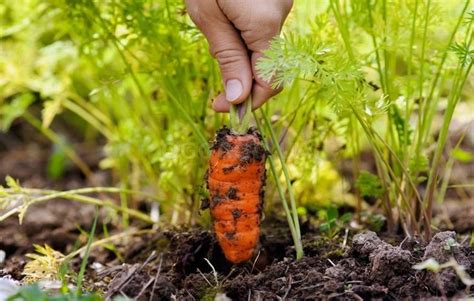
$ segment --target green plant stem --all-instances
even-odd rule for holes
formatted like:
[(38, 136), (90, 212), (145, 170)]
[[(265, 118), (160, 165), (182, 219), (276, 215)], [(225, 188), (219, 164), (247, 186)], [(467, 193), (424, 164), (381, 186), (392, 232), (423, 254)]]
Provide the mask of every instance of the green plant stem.
[[(409, 146), (409, 132), (410, 120), (412, 113), (413, 107), (410, 103), (412, 95), (412, 83), (411, 79), (413, 66), (413, 52), (414, 44), (416, 36), (416, 24), (418, 9), (418, 0), (416, 0), (413, 15), (410, 35), (409, 52), (407, 60), (407, 88), (405, 102), (404, 134), (403, 155), (403, 161), (406, 167), (409, 163), (410, 159), (410, 153), (408, 152)], [(416, 208), (417, 203), (415, 199), (410, 197), (411, 205), (412, 208)], [(402, 182), (408, 181), (411, 175), (403, 175)], [(412, 231), (416, 221), (410, 220), (410, 228)], [(407, 193), (409, 196), (411, 195), (410, 191), (411, 187), (407, 187)], [(414, 211), (413, 214), (417, 214)]]
[[(409, 176), (408, 170), (404, 167), (403, 163), (397, 155), (391, 148), (386, 141), (384, 141), (382, 137), (368, 125), (353, 106), (349, 104), (355, 116), (356, 116), (369, 139), (375, 151), (376, 157), (384, 164), (378, 167), (385, 166), (388, 172), (389, 173), (394, 184), (409, 210), (412, 220), (416, 220), (415, 216), (413, 216), (413, 211), (404, 192), (400, 182), (397, 176), (386, 159), (382, 155), (382, 151), (376, 142), (376, 138), (384, 145), (387, 150), (397, 162), (400, 166), (401, 170), (407, 177), (408, 182), (412, 188), (415, 192), (416, 197), (420, 204), (422, 204), (422, 200), (421, 197), (416, 189), (416, 186), (412, 180)], [(389, 177), (384, 175), (383, 179), (388, 180)], [(426, 224), (427, 215), (423, 212), (425, 219)], [(419, 229), (418, 224), (415, 228)], [(388, 207), (391, 204), (387, 204)], [(419, 230), (416, 231), (419, 233)]]
[[(252, 111), (252, 103), (251, 98), (249, 98), (242, 103), (238, 105), (230, 105), (230, 127), (238, 134), (245, 134), (249, 127), (250, 122), (250, 118)], [(242, 114), (240, 117), (239, 110), (242, 110)]]
[[(61, 192), (51, 190), (43, 191), (44, 195), (37, 197), (30, 198), (25, 205), (29, 206), (36, 203), (47, 201), (54, 199), (67, 199), (84, 203), (97, 205), (97, 206), (110, 208), (118, 212), (126, 213), (131, 216), (149, 224), (153, 224), (154, 223), (148, 215), (136, 210), (128, 208), (124, 208), (115, 204), (110, 201), (105, 201), (92, 197), (81, 195), (87, 193), (98, 193), (102, 192), (117, 193), (127, 193), (131, 194), (136, 192), (112, 188), (97, 187), (99, 188), (86, 188)], [(12, 189), (4, 189), (4, 191), (10, 194), (23, 194), (28, 197), (32, 197), (28, 194), (37, 193), (37, 189), (22, 188), (20, 191)], [(23, 206), (19, 206), (8, 211), (0, 216), (0, 222), (11, 216), (22, 211)]]
[[(434, 92), (438, 86), (438, 81), (441, 75), (444, 64), (447, 58), (449, 52), (449, 48), (452, 44), (460, 26), (464, 18), (464, 14), (469, 6), (470, 0), (467, 0), (459, 16), (456, 24), (450, 35), (449, 39), (447, 43), (441, 60), (437, 68), (430, 90), (426, 99), (426, 107), (430, 108), (432, 106), (431, 102), (433, 98)], [(422, 132), (423, 140), (426, 140), (426, 135), (428, 135), (427, 129), (430, 129), (428, 125), (432, 124), (428, 118), (423, 118)]]
[(356, 117), (370, 142), (374, 150), (375, 160), (377, 171), (381, 179), (384, 186), (385, 194), (384, 192), (385, 199), (383, 202), (384, 210), (385, 208), (388, 227), (388, 232), (393, 232), (395, 227), (395, 220), (394, 220), (388, 193), (389, 191), (388, 181), (389, 177), (385, 168), (385, 162), (382, 156), (383, 156), (373, 136), (373, 133), (371, 129), (365, 122), (362, 117), (358, 114), (357, 110), (351, 105), (350, 105), (355, 117)]
[[(120, 206), (122, 210), (122, 225), (124, 228), (128, 228), (129, 224), (129, 215), (127, 211), (128, 207), (129, 207), (128, 203), (128, 196), (126, 193), (120, 192), (122, 193), (119, 193), (120, 202)], [(127, 188), (128, 184), (128, 178), (126, 182), (123, 178), (120, 184), (122, 190)]]
[[(462, 10), (452, 31), (443, 52), (442, 58), (437, 66), (434, 78), (431, 84), (430, 89), (423, 106), (426, 112), (422, 112), (420, 107), (420, 115), (418, 118), (419, 125), (416, 129), (416, 140), (414, 140), (412, 154), (413, 152), (418, 159), (422, 144), (426, 143), (431, 125), (432, 118), (433, 118), (436, 106), (433, 101), (435, 90), (440, 88), (438, 82), (441, 76), (443, 68), (449, 52), (449, 48), (452, 44), (464, 17), (464, 15), (469, 5), (470, 0), (467, 0), (464, 5)], [(410, 108), (406, 113), (406, 120), (407, 124), (414, 108)], [(415, 179), (419, 176), (419, 171), (414, 171), (416, 172), (409, 177)], [(409, 154), (407, 150), (405, 158), (408, 160)], [(411, 191), (416, 194), (416, 188), (412, 188)], [(409, 81), (409, 92), (411, 92), (411, 85)], [(407, 105), (408, 105), (410, 94), (407, 97)], [(425, 223), (425, 228), (430, 226)], [(409, 67), (411, 67), (411, 61), (409, 61)], [(423, 204), (421, 208), (425, 208)], [(413, 25), (414, 27), (415, 21), (414, 20)], [(409, 189), (408, 193), (411, 195)], [(414, 17), (416, 17), (416, 11)]]
[[(456, 24), (450, 35), (449, 39), (447, 43), (440, 62), (437, 67), (437, 70), (430, 89), (426, 99), (424, 108), (428, 109), (432, 107), (432, 102), (435, 90), (438, 86), (438, 81), (441, 75), (444, 64), (447, 58), (449, 52), (449, 48), (454, 40), (456, 34), (464, 18), (464, 15), (469, 5), (470, 0), (467, 0), (459, 16)], [(418, 127), (417, 139), (417, 143), (414, 144), (415, 148), (414, 152), (417, 153), (421, 147), (421, 143), (426, 140), (429, 130), (431, 122), (427, 122), (431, 120), (425, 116), (428, 114), (423, 114), (423, 117), (419, 116), (419, 121), (421, 122)]]
[(410, 101), (412, 92), (412, 87), (411, 80), (413, 65), (413, 53), (414, 43), (416, 36), (416, 25), (418, 6), (418, 1), (419, 0), (415, 1), (415, 6), (413, 14), (411, 30), (410, 36), (409, 51), (407, 61), (407, 76), (408, 80), (407, 85), (407, 93), (405, 101), (405, 110), (404, 129), (405, 127), (404, 136), (404, 162), (407, 166), (409, 159), (408, 148), (409, 142), (408, 144), (409, 134), (409, 122), (411, 115), (411, 111), (412, 109), (410, 105)]
[[(451, 154), (448, 159), (445, 166), (444, 171), (443, 177), (440, 189), (439, 190), (437, 198), (437, 203), (439, 204), (443, 203), (447, 189), (449, 185), (449, 181), (451, 176), (451, 174), (455, 159), (453, 155), (452, 154), (453, 148), (450, 153)], [(466, 132), (465, 130), (456, 144), (454, 148), (455, 149), (459, 148), (459, 147), (464, 139)]]
[(423, 32), (422, 45), (421, 49), (420, 68), (420, 73), (418, 81), (419, 87), (419, 92), (418, 99), (419, 97), (418, 123), (418, 127), (419, 131), (418, 132), (416, 145), (415, 156), (415, 162), (418, 162), (421, 151), (422, 143), (423, 145), (422, 138), (423, 138), (421, 133), (423, 124), (424, 114), (424, 110), (426, 105), (426, 101), (423, 96), (424, 74), (424, 69), (426, 46), (426, 38), (428, 28), (429, 18), (429, 13), (431, 2), (431, 0), (428, 0), (425, 13), (425, 22)]
[[(429, 172), (429, 177), (427, 185), (427, 189), (423, 201), (423, 208), (426, 212), (429, 226), (431, 224), (432, 212), (432, 208), (434, 201), (434, 195), (437, 183), (438, 171), (441, 161), (442, 154), (446, 143), (450, 125), (456, 107), (461, 97), (463, 87), (469, 77), (473, 64), (472, 59), (467, 66), (462, 65), (466, 62), (461, 61), (459, 62), (454, 82), (453, 81), (451, 92), (448, 99), (448, 104), (444, 116), (441, 130), (438, 138), (437, 145), (433, 158), (431, 168)], [(472, 31), (472, 19), (468, 24), (468, 26), (465, 37), (465, 45), (471, 45), (474, 35)], [(431, 228), (425, 231), (425, 238), (428, 240), (431, 236)]]
[[(428, 216), (428, 224), (431, 223), (433, 200), (434, 202), (434, 195), (437, 183), (438, 173), (442, 155), (447, 138), (450, 124), (453, 116), (454, 111), (461, 95), (462, 88), (470, 73), (473, 64), (472, 62), (467, 66), (465, 74), (461, 73), (464, 69), (460, 64), (457, 75), (452, 87), (452, 92), (448, 101), (448, 105), (445, 112), (441, 129), (437, 143), (437, 146), (433, 158), (431, 167), (429, 174), (426, 192), (423, 199), (424, 209)], [(431, 236), (431, 228), (425, 230), (425, 239), (429, 240)]]
[(299, 245), (295, 246), (297, 251), (297, 259), (302, 258), (303, 254), (303, 249), (301, 243), (301, 232), (299, 222), (299, 220), (294, 193), (292, 187), (291, 181), (287, 167), (285, 162), (285, 158), (282, 151), (275, 133), (269, 119), (267, 115), (262, 111), (262, 116), (265, 124), (270, 134), (273, 145), (275, 148), (281, 164), (287, 187), (288, 195), (289, 195), (291, 211), (294, 225), (295, 225), (296, 235), (299, 240)]
[(53, 131), (48, 128), (42, 126), (41, 121), (40, 121), (27, 111), (25, 111), (22, 116), (29, 123), (39, 131), (46, 137), (51, 141), (56, 144), (62, 144), (65, 153), (69, 158), (81, 171), (88, 179), (92, 179), (92, 172), (88, 166), (77, 154), (72, 148), (65, 144), (61, 142), (61, 138)]
[[(387, 47), (383, 47), (384, 69), (383, 67), (384, 73), (385, 85), (386, 91), (385, 91), (390, 101), (392, 98), (391, 86), (391, 82), (389, 79), (389, 72), (390, 68), (389, 61), (390, 63), (389, 53), (387, 49)], [(383, 32), (383, 36), (382, 45), (386, 45), (387, 35), (387, 22), (388, 24), (387, 17), (387, 2), (386, 0), (382, 0), (382, 9), (383, 15), (384, 27), (382, 31)], [(392, 122), (389, 123), (391, 129)], [(388, 131), (389, 135), (393, 131)]]
[[(333, 11), (335, 17), (346, 49), (350, 60), (353, 62), (355, 61), (355, 57), (351, 42), (350, 41), (349, 34), (349, 30), (347, 24), (347, 22), (344, 22), (344, 19), (341, 14), (339, 7), (339, 1), (337, 0), (331, 0), (330, 3), (331, 10)], [(349, 18), (345, 18), (346, 21)]]
[[(353, 165), (352, 163), (353, 179), (355, 184), (360, 174), (360, 144), (359, 137), (357, 133), (358, 132), (357, 119), (352, 116), (350, 118), (351, 129), (350, 133), (352, 141), (353, 147)], [(358, 223), (361, 224), (362, 201), (361, 196), (357, 189), (355, 195), (357, 204), (356, 205), (356, 218)]]
[(79, 116), (83, 119), (101, 134), (108, 140), (111, 141), (113, 136), (108, 127), (102, 123), (99, 119), (94, 116), (94, 112), (88, 108), (86, 109), (82, 107), (74, 102), (67, 99), (65, 99), (63, 103), (65, 108), (69, 110)]
[(113, 123), (109, 116), (106, 114), (101, 110), (95, 106), (92, 102), (88, 101), (76, 93), (68, 92), (66, 95), (66, 100), (67, 100), (74, 103), (90, 114), (92, 116), (99, 122), (103, 124), (108, 128), (111, 128), (113, 125)]
[(381, 60), (379, 53), (379, 51), (377, 41), (374, 32), (374, 27), (372, 13), (372, 8), (370, 2), (370, 0), (366, 0), (366, 3), (368, 12), (368, 16), (369, 24), (371, 29), (369, 33), (371, 37), (376, 57), (377, 69), (380, 78), (382, 89), (385, 93), (388, 93), (387, 87), (382, 69)]
[(86, 247), (84, 256), (82, 260), (79, 273), (77, 279), (77, 287), (76, 294), (78, 297), (81, 296), (82, 292), (82, 284), (84, 277), (87, 264), (91, 248), (92, 241), (93, 241), (96, 229), (99, 213), (97, 209), (96, 210), (96, 211), (91, 231), (90, 231)]
[[(393, 97), (391, 94), (390, 87), (388, 81), (388, 70), (387, 61), (385, 61), (385, 68), (382, 67), (382, 61), (381, 56), (379, 53), (379, 47), (375, 33), (374, 23), (372, 13), (372, 7), (370, 1), (371, 0), (367, 0), (366, 3), (368, 14), (368, 18), (370, 27), (370, 31), (369, 33), (371, 37), (373, 46), (375, 52), (376, 58), (377, 70), (380, 78), (383, 94), (387, 96), (390, 101)], [(394, 132), (393, 134), (394, 126), (393, 128), (394, 123), (391, 116), (390, 112), (391, 108), (389, 108), (389, 113), (387, 117), (388, 118), (387, 122), (388, 124), (386, 133), (388, 138), (392, 137), (391, 141), (395, 141), (394, 136), (395, 138)], [(386, 4), (383, 0), (383, 9), (386, 10)], [(385, 54), (387, 50), (384, 50), (384, 57), (387, 58)], [(384, 16), (384, 20), (387, 18)]]
[[(299, 225), (295, 223), (293, 216), (290, 210), (286, 196), (282, 186), (279, 182), (279, 175), (276, 169), (276, 165), (274, 160), (271, 154), (268, 158), (270, 165), (270, 170), (275, 182), (285, 213), (292, 237), (296, 252), (296, 258), (299, 259), (304, 256), (301, 239), (301, 235), (297, 233), (299, 233), (296, 228)], [(262, 132), (264, 131), (260, 122), (254, 113), (256, 124), (259, 130)], [(263, 143), (267, 150), (269, 149), (269, 145), (264, 138)]]

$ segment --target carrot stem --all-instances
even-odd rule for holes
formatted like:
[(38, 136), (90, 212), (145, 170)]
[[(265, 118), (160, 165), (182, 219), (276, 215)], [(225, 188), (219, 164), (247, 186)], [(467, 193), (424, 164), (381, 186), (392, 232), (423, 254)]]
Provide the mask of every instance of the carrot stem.
[(244, 134), (248, 129), (250, 122), (250, 118), (252, 110), (251, 101), (250, 96), (247, 100), (240, 104), (236, 105), (231, 105), (230, 110), (230, 125), (233, 130), (238, 134)]

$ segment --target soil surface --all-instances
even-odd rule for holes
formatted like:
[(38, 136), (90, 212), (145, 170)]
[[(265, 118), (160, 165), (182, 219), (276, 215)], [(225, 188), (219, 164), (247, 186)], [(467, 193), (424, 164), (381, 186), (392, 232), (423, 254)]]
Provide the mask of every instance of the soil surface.
[[(455, 232), (439, 232), (426, 247), (414, 240), (404, 241), (394, 246), (383, 241), (373, 232), (366, 232), (355, 235), (352, 239), (352, 246), (341, 246), (340, 241), (331, 241), (313, 234), (305, 235), (305, 258), (295, 261), (289, 237), (278, 235), (279, 240), (273, 240), (276, 233), (271, 233), (279, 227), (274, 225), (263, 236), (261, 252), (257, 260), (239, 266), (231, 265), (226, 262), (210, 232), (199, 230), (183, 232), (166, 232), (142, 239), (143, 247), (139, 254), (134, 254), (128, 264), (106, 268), (98, 276), (98, 283), (107, 277), (112, 279), (107, 286), (107, 296), (123, 294), (142, 300), (166, 300), (175, 298), (179, 300), (213, 299), (217, 295), (235, 300), (321, 299), (342, 299), (357, 300), (375, 298), (390, 300), (398, 300), (404, 298), (425, 298), (437, 296), (454, 297), (465, 297), (473, 294), (462, 283), (452, 269), (446, 269), (437, 274), (413, 269), (413, 265), (429, 258), (444, 262), (453, 256), (472, 275), (474, 271), (474, 254), (472, 249), (464, 245), (451, 243), (456, 239)], [(134, 261), (146, 254), (152, 254), (144, 260)], [(151, 246), (161, 245), (165, 246), (164, 251)]]
[[(469, 235), (473, 228), (474, 210), (471, 202), (449, 201), (437, 209), (437, 216), (443, 229), (454, 229), (458, 232), (440, 230), (428, 244), (417, 240), (366, 231), (360, 232), (350, 229), (342, 229), (332, 240), (321, 233), (313, 223), (307, 223), (302, 226), (305, 257), (299, 260), (295, 260), (291, 237), (286, 224), (282, 219), (268, 217), (262, 221), (259, 248), (254, 260), (240, 265), (233, 265), (226, 260), (212, 232), (204, 229), (150, 229), (148, 234), (125, 237), (116, 243), (114, 248), (94, 248), (89, 259), (85, 288), (101, 292), (106, 296), (125, 295), (140, 300), (243, 300), (318, 299), (352, 300), (373, 299), (393, 300), (431, 298), (435, 297), (458, 298), (473, 296), (474, 290), (466, 287), (451, 267), (436, 273), (413, 269), (414, 265), (431, 258), (443, 263), (453, 258), (465, 268), (470, 277), (474, 277), (474, 250), (469, 247)], [(0, 263), (0, 277), (9, 275), (18, 280), (22, 279), (22, 271), (26, 261), (25, 254), (33, 251), (32, 243), (48, 244), (57, 250), (66, 254), (85, 242), (81, 231), (89, 229), (94, 215), (94, 207), (61, 200), (35, 205), (29, 209), (21, 226), (15, 217), (0, 223), (0, 249), (6, 253), (6, 260)], [(86, 178), (72, 166), (67, 169), (66, 177), (59, 181), (49, 181), (43, 171), (52, 147), (43, 141), (24, 142), (19, 134), (19, 143), (0, 144), (0, 176), (7, 174), (20, 179), (25, 186), (39, 188), (43, 187), (67, 189), (89, 186)], [(97, 164), (101, 152), (96, 150), (97, 155), (87, 161), (105, 186), (110, 180), (110, 176), (98, 171)], [(119, 229), (109, 226), (110, 235), (120, 233)], [(77, 270), (81, 259), (77, 258), (72, 264), (72, 268)], [(14, 141), (9, 137), (2, 135), (0, 141)], [(105, 229), (102, 223), (97, 229)]]
[[(268, 220), (263, 222), (259, 253), (254, 261), (239, 265), (228, 263), (212, 233), (201, 229), (157, 230), (149, 234), (124, 239), (117, 244), (114, 251), (98, 248), (92, 251), (86, 278), (88, 289), (102, 292), (108, 297), (124, 294), (138, 300), (212, 300), (217, 295), (221, 297), (225, 296), (234, 300), (322, 299), (332, 299), (357, 300), (375, 298), (394, 300), (405, 298), (454, 297), (458, 298), (472, 296), (474, 290), (468, 290), (451, 267), (437, 274), (413, 269), (413, 265), (433, 257), (440, 262), (445, 262), (452, 258), (465, 267), (470, 276), (474, 276), (474, 250), (468, 246), (466, 240), (456, 236), (455, 232), (447, 231), (436, 234), (428, 245), (412, 240), (389, 239), (391, 243), (386, 242), (378, 237), (376, 233), (368, 231), (349, 236), (346, 245), (342, 236), (332, 240), (320, 235), (316, 230), (308, 229), (304, 236), (305, 256), (302, 260), (295, 260), (291, 239), (284, 222)], [(0, 270), (1, 275), (10, 275), (19, 280), (25, 261), (24, 253), (31, 250), (31, 241), (51, 244), (56, 249), (62, 251), (68, 250), (75, 240), (76, 231), (59, 226), (55, 228), (41, 227), (37, 234), (30, 233), (26, 225), (21, 227), (25, 232), (20, 235), (30, 236), (20, 240), (1, 240), (0, 249), (7, 251), (7, 260)], [(0, 233), (11, 235), (12, 227), (3, 226)], [(78, 269), (80, 259), (73, 265)]]

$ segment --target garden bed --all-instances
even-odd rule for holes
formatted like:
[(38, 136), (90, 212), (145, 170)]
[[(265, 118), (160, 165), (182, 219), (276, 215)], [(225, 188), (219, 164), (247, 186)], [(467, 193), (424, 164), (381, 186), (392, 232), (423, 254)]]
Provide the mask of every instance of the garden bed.
[[(305, 257), (295, 261), (291, 237), (284, 223), (269, 219), (263, 223), (260, 251), (256, 260), (237, 266), (227, 263), (211, 232), (202, 229), (174, 230), (156, 230), (149, 234), (128, 237), (117, 243), (116, 250), (123, 258), (117, 258), (116, 253), (99, 248), (93, 250), (89, 259), (89, 268), (86, 274), (86, 289), (102, 293), (107, 296), (124, 295), (142, 300), (149, 300), (152, 295), (154, 300), (179, 299), (208, 299), (223, 294), (234, 300), (254, 300), (287, 298), (305, 299), (332, 298), (356, 300), (372, 298), (382, 298), (392, 300), (409, 297), (414, 299), (441, 296), (461, 298), (470, 294), (452, 268), (436, 274), (413, 269), (413, 265), (432, 257), (441, 262), (447, 262), (452, 256), (472, 275), (474, 271), (474, 251), (463, 236), (456, 238), (455, 232), (439, 232), (427, 246), (416, 239), (401, 240), (401, 237), (385, 237), (383, 241), (372, 231), (348, 236), (346, 242), (343, 236), (330, 240), (314, 229), (306, 229), (303, 238)], [(47, 243), (57, 250), (64, 251), (71, 248), (78, 234), (72, 223), (63, 223), (63, 216), (79, 222), (88, 209), (93, 213), (93, 208), (83, 206), (80, 213), (75, 204), (61, 202), (35, 209), (36, 214), (44, 216), (30, 225), (28, 218), (20, 228), (13, 220), (3, 224), (0, 230), (4, 238), (15, 236), (15, 240), (1, 239), (0, 248), (7, 251), (8, 256), (1, 271), (2, 276), (9, 275), (19, 280), (26, 260), (24, 253), (31, 251), (31, 242)], [(78, 257), (71, 265), (77, 270), (80, 262)], [(48, 211), (55, 216), (48, 220)]]

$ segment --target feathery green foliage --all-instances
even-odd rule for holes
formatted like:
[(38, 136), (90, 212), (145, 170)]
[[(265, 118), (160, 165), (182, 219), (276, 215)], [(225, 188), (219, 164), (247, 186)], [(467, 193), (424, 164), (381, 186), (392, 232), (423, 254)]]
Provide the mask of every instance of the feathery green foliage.
[[(314, 20), (309, 29), (300, 34), (292, 31), (281, 38), (276, 38), (259, 62), (258, 70), (263, 78), (273, 82), (274, 86), (284, 86), (300, 85), (300, 81), (306, 82), (313, 102), (328, 103), (339, 120), (347, 120), (354, 116), (372, 148), (376, 162), (378, 178), (381, 182), (377, 195), (384, 194), (383, 198), (390, 229), (394, 230), (398, 222), (392, 216), (394, 208), (409, 218), (399, 220), (408, 235), (418, 234), (422, 230), (428, 238), (430, 234), (431, 213), (441, 156), (452, 115), (461, 95), (466, 80), (473, 77), (469, 74), (472, 64), (472, 11), (468, 13), (469, 1), (458, 2), (456, 6), (443, 6), (439, 3), (430, 1), (388, 2), (356, 1), (348, 2), (331, 0), (328, 5)], [(448, 99), (448, 109), (445, 113), (440, 137), (436, 138), (432, 122), (446, 89), (450, 92)], [(357, 183), (363, 195), (375, 187), (375, 179), (364, 172)], [(356, 134), (345, 138), (347, 144), (359, 146), (362, 138)], [(428, 190), (422, 197), (416, 186), (427, 179)], [(332, 16), (337, 24), (337, 30), (328, 29)], [(432, 142), (437, 142), (437, 149), (433, 154), (429, 147)], [(444, 85), (454, 80), (451, 89)], [(311, 124), (307, 114), (304, 122)], [(428, 178), (420, 175), (428, 171)], [(421, 214), (416, 210), (421, 207)]]

